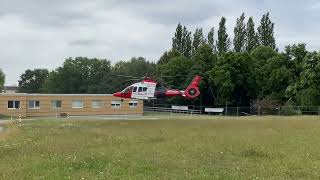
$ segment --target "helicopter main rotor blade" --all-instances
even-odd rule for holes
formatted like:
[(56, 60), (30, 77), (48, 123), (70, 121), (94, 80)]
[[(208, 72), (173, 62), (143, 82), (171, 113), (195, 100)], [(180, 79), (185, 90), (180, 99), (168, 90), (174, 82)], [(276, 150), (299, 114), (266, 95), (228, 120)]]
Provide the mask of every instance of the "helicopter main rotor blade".
[(172, 76), (159, 76), (161, 77), (168, 78), (181, 77), (188, 77), (190, 75), (174, 75)]
[(111, 74), (112, 76), (116, 76), (121, 77), (135, 79), (141, 79), (141, 77), (131, 76), (127, 75), (123, 75)]

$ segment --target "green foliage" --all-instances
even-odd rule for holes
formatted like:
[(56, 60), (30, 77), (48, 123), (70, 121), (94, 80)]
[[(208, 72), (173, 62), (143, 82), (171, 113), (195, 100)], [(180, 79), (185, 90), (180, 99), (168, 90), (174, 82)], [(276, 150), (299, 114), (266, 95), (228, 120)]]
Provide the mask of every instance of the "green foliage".
[(160, 57), (158, 62), (156, 63), (159, 65), (168, 63), (172, 58), (180, 56), (180, 54), (177, 50), (173, 49), (169, 50), (171, 51), (165, 51), (164, 54)]
[(292, 63), (291, 68), (294, 74), (295, 78), (299, 78), (301, 73), (303, 70), (303, 60), (307, 54), (306, 45), (307, 44), (302, 43), (300, 44), (295, 44), (291, 46), (291, 45), (285, 47), (285, 51), (288, 57)]
[[(181, 75), (185, 75), (189, 74), (191, 68), (193, 64), (191, 60), (183, 56), (179, 56), (179, 57), (172, 58), (168, 63), (163, 65), (159, 65), (157, 71), (159, 73), (158, 76), (170, 76)], [(183, 89), (185, 88), (186, 78), (182, 76), (178, 77), (165, 79), (166, 81), (164, 82), (167, 86), (178, 89)]]
[[(105, 93), (109, 89), (101, 89), (101, 86), (99, 86), (102, 82), (101, 80), (109, 74), (111, 69), (110, 61), (97, 59), (95, 58), (91, 59), (84, 57), (79, 57), (75, 58), (68, 58), (63, 64), (63, 66), (58, 68), (54, 71), (50, 73), (50, 77), (47, 80), (44, 85), (44, 92), (51, 93)], [(102, 83), (106, 83), (106, 81)]]
[(270, 47), (273, 49), (277, 48), (276, 47), (276, 45), (274, 35), (274, 23), (272, 22), (271, 21), (269, 17), (269, 11), (268, 13), (263, 15), (260, 26), (259, 25), (258, 30), (259, 44), (261, 45)]
[[(138, 80), (136, 79), (130, 81), (130, 78), (126, 78), (116, 75), (122, 75), (138, 77), (151, 76), (153, 76), (155, 72), (155, 64), (151, 62), (146, 61), (146, 59), (142, 57), (137, 57), (139, 58), (132, 58), (128, 61), (120, 61), (118, 62), (112, 67), (111, 72), (111, 76), (107, 74), (103, 79), (100, 84), (105, 87), (108, 91), (106, 92), (111, 93), (117, 91), (119, 91), (136, 81)], [(170, 53), (169, 51), (169, 56), (171, 56)]]
[(172, 39), (172, 49), (174, 49), (180, 53), (182, 55), (187, 56), (185, 57), (190, 57), (192, 53), (192, 45), (191, 32), (189, 32), (185, 26), (183, 28), (180, 22), (177, 26), (175, 34), (173, 38)]
[(250, 17), (247, 23), (246, 30), (246, 51), (250, 52), (258, 46), (258, 37), (255, 30), (255, 26), (254, 24), (253, 17)]
[(5, 80), (5, 75), (1, 69), (0, 70), (0, 93), (2, 91), (4, 86)]
[[(259, 46), (251, 52), (251, 56), (253, 61), (254, 72), (253, 73), (255, 77), (256, 81), (256, 85), (257, 97), (261, 99), (262, 99), (270, 95), (273, 91), (273, 87), (282, 86), (280, 83), (276, 82), (278, 77), (279, 78), (281, 78), (281, 76), (279, 77), (278, 74), (281, 73), (281, 69), (278, 73), (277, 66), (277, 60), (280, 58), (272, 59), (277, 56), (277, 52), (275, 51), (270, 47), (263, 46)], [(270, 76), (272, 72), (274, 76), (272, 77)], [(277, 83), (275, 84), (271, 84), (269, 83), (274, 83), (275, 82)], [(287, 69), (284, 67), (282, 67), (282, 69)], [(286, 79), (287, 76), (283, 78)], [(281, 62), (284, 63), (285, 65), (285, 62)]]
[(202, 28), (197, 28), (193, 36), (192, 49), (192, 54), (194, 54), (200, 46), (204, 44), (205, 42), (205, 40), (203, 34)]
[(217, 44), (216, 44), (219, 55), (221, 55), (229, 50), (230, 44), (230, 38), (229, 40), (228, 35), (226, 31), (226, 18), (224, 17), (222, 17), (220, 22), (219, 24), (218, 35)]
[(292, 116), (301, 115), (302, 113), (300, 109), (293, 105), (295, 104), (291, 103), (293, 102), (289, 100), (285, 105), (284, 107), (281, 107), (280, 111), (280, 115), (288, 116)]
[(286, 94), (287, 92), (287, 96), (296, 101), (298, 105), (316, 106), (320, 105), (320, 53), (314, 52), (312, 53), (308, 53), (304, 58), (302, 62), (302, 71), (300, 76), (296, 82), (291, 84), (288, 88)]
[(303, 105), (304, 106), (319, 106), (320, 104), (320, 93), (319, 89), (314, 88), (310, 87), (306, 88), (308, 89), (301, 89), (298, 93), (298, 100), (299, 104)]
[(234, 46), (234, 51), (237, 52), (241, 52), (245, 50), (246, 34), (246, 29), (244, 21), (245, 19), (245, 14), (243, 13), (237, 20), (236, 25), (234, 29), (234, 38), (233, 42)]
[(207, 42), (210, 47), (215, 54), (216, 52), (216, 48), (215, 44), (214, 35), (215, 34), (214, 31), (214, 27), (212, 27), (209, 32), (207, 38)]
[(261, 78), (263, 82), (264, 83), (260, 83), (261, 91), (262, 92), (258, 93), (264, 97), (268, 96), (272, 97), (273, 100), (277, 100), (281, 102), (285, 102), (286, 101), (286, 97), (285, 95), (286, 89), (293, 81), (293, 73), (291, 72), (289, 67), (290, 65), (285, 55), (281, 54), (279, 54), (268, 60), (268, 62), (260, 69), (261, 73)]
[(227, 102), (241, 106), (242, 105), (244, 106), (249, 104), (249, 99), (250, 95), (254, 95), (254, 84), (255, 82), (253, 78), (252, 71), (252, 65), (251, 67), (252, 61), (250, 55), (247, 53), (240, 53), (228, 52), (219, 57), (216, 63), (211, 71), (209, 72), (210, 76), (210, 82), (214, 85), (217, 99), (216, 100), (217, 105), (222, 106)]
[(45, 82), (49, 76), (49, 71), (46, 69), (36, 69), (32, 70), (26, 70), (20, 77), (19, 83), (19, 87), (18, 91), (22, 93), (39, 93), (43, 91), (43, 86)]

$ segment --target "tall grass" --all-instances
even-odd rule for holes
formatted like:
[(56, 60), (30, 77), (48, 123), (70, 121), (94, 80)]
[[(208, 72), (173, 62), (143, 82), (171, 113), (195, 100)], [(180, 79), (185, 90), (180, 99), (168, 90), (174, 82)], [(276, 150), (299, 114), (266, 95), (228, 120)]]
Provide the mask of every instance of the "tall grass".
[(101, 121), (89, 120), (85, 121), (69, 120), (52, 120), (46, 119), (24, 123), (21, 127), (17, 126), (7, 127), (9, 135), (0, 134), (0, 179), (319, 179), (320, 157), (320, 118), (308, 116), (294, 117), (250, 117), (246, 118), (202, 117), (192, 117), (162, 117), (164, 120), (122, 121)]

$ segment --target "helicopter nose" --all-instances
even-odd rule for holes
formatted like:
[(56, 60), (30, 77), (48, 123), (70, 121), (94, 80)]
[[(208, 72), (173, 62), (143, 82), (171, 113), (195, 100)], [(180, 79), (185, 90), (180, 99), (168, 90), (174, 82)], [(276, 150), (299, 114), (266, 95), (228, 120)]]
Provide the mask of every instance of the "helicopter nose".
[(113, 94), (113, 96), (118, 97), (122, 97), (121, 94), (122, 96), (121, 92), (117, 92)]

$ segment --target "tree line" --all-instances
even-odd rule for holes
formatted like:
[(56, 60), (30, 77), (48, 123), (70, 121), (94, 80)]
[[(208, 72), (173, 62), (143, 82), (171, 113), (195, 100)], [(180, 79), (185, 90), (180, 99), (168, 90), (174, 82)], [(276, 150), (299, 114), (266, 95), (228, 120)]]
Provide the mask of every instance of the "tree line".
[[(172, 48), (164, 53), (155, 64), (141, 57), (119, 62), (113, 65), (109, 60), (83, 57), (71, 58), (66, 59), (62, 66), (50, 72), (45, 69), (28, 70), (21, 75), (19, 82), (19, 92), (40, 93), (111, 93), (122, 89), (131, 83), (125, 76), (136, 76), (141, 77), (147, 75), (155, 78), (169, 87), (184, 89), (194, 76), (198, 74), (204, 78), (200, 86), (201, 97), (193, 101), (173, 98), (166, 100), (172, 103), (190, 104), (212, 106), (222, 106), (226, 104), (236, 106), (250, 106), (253, 100), (266, 100), (275, 101), (283, 105), (306, 105), (311, 106), (320, 105), (320, 52), (308, 52), (304, 43), (289, 45), (281, 52), (277, 48), (274, 33), (275, 24), (271, 20), (269, 13), (264, 14), (261, 18), (259, 26), (255, 27), (254, 17), (247, 18), (244, 13), (235, 21), (234, 36), (232, 41), (226, 30), (226, 18), (222, 16), (217, 32), (213, 26), (206, 35), (200, 26), (193, 33), (180, 23), (177, 26), (172, 39)], [(171, 78), (164, 78), (164, 76), (175, 76), (177, 75), (188, 75)]]

